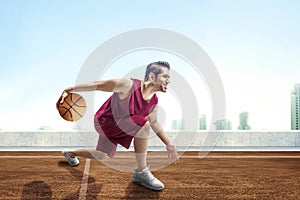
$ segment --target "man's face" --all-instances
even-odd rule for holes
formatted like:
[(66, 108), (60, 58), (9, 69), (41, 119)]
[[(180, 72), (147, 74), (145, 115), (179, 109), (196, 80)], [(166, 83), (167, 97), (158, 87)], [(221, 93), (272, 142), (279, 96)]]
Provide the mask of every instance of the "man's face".
[(155, 82), (156, 87), (157, 85), (157, 90), (160, 91), (165, 92), (167, 91), (167, 87), (170, 82), (170, 74), (168, 68), (164, 67), (161, 67), (161, 73), (157, 75)]

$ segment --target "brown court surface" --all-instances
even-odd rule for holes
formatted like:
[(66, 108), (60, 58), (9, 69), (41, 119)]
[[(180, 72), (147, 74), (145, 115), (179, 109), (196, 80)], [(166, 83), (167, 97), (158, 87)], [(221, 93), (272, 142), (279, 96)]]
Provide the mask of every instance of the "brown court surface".
[[(300, 199), (300, 152), (210, 152), (206, 158), (197, 158), (198, 152), (188, 152), (182, 155), (178, 165), (169, 165), (152, 173), (167, 186), (162, 192), (152, 191), (137, 185), (131, 181), (132, 173), (119, 171), (95, 160), (80, 159), (81, 163), (78, 167), (70, 167), (59, 152), (0, 152), (0, 200), (19, 199), (23, 200), (32, 199), (68, 199), (72, 200), (79, 199), (182, 199), (265, 199), (269, 200), (278, 199)], [(128, 162), (127, 156), (133, 156), (131, 152), (121, 152), (117, 158), (107, 162), (114, 162), (121, 166)], [(161, 157), (149, 158), (150, 165), (154, 166), (165, 160), (163, 151)], [(88, 163), (88, 176), (84, 174)]]

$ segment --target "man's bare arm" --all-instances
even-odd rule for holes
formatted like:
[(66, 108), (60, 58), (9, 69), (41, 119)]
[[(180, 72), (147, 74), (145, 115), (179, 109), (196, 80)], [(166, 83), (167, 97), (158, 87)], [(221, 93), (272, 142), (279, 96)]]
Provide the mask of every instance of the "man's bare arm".
[(108, 92), (115, 92), (119, 93), (120, 97), (126, 97), (128, 94), (132, 86), (132, 80), (123, 78), (121, 79), (113, 79), (97, 81), (88, 83), (78, 84), (72, 87), (66, 88), (61, 95), (57, 103), (57, 105), (63, 102), (66, 96), (70, 93), (74, 92), (78, 92), (93, 91), (98, 90)]
[(70, 92), (78, 92), (91, 91), (98, 90), (108, 92), (126, 93), (130, 90), (132, 83), (133, 82), (129, 79), (111, 79), (107, 80), (104, 80), (92, 82), (88, 83), (78, 84), (72, 87), (67, 88), (63, 91)]
[(179, 160), (179, 159), (175, 145), (171, 144), (170, 140), (169, 139), (158, 121), (157, 120), (157, 106), (153, 111), (148, 117), (149, 122), (152, 129), (157, 135), (160, 139), (166, 146), (167, 152), (168, 150), (168, 157), (172, 159), (174, 159), (174, 160), (176, 164)]

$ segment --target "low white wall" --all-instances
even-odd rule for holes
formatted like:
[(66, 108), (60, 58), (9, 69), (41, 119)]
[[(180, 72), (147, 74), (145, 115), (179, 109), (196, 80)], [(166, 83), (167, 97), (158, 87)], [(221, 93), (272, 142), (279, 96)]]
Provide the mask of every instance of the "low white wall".
[[(194, 131), (196, 132), (176, 131), (168, 131), (167, 133), (172, 142), (178, 146), (187, 147), (191, 147), (198, 148), (196, 147), (236, 148), (275, 147), (300, 148), (300, 132), (296, 131), (276, 132), (233, 131), (215, 132)], [(35, 148), (39, 147), (44, 148), (78, 147), (96, 147), (98, 135), (96, 132), (61, 132), (49, 131), (27, 132), (10, 132), (0, 131), (0, 149)], [(151, 133), (149, 144), (149, 146), (156, 147), (160, 147), (164, 145), (155, 134)]]

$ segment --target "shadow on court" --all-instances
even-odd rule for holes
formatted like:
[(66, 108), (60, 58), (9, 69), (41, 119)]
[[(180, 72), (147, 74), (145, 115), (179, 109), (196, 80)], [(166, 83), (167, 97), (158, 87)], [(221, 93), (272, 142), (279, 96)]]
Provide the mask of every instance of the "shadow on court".
[[(97, 195), (101, 192), (101, 185), (97, 184), (96, 185), (95, 178), (93, 177), (89, 177), (87, 183), (87, 190), (85, 194), (84, 193), (85, 198), (91, 200), (95, 200), (97, 199)], [(81, 181), (83, 177), (83, 172), (79, 170), (74, 167), (69, 166), (69, 165), (67, 161), (60, 161), (56, 164), (60, 167), (64, 168), (74, 177), (79, 181)], [(70, 200), (79, 199), (80, 195), (80, 188), (75, 192), (70, 194), (63, 198), (63, 200)]]
[(51, 200), (52, 198), (52, 192), (50, 186), (43, 181), (32, 181), (32, 182), (25, 184), (23, 190), (21, 198), (21, 200), (31, 200), (35, 199), (44, 200)]
[(159, 199), (160, 194), (161, 193), (157, 191), (153, 191), (140, 186), (132, 182), (130, 182), (125, 191), (125, 196), (120, 199), (124, 200), (141, 199)]

